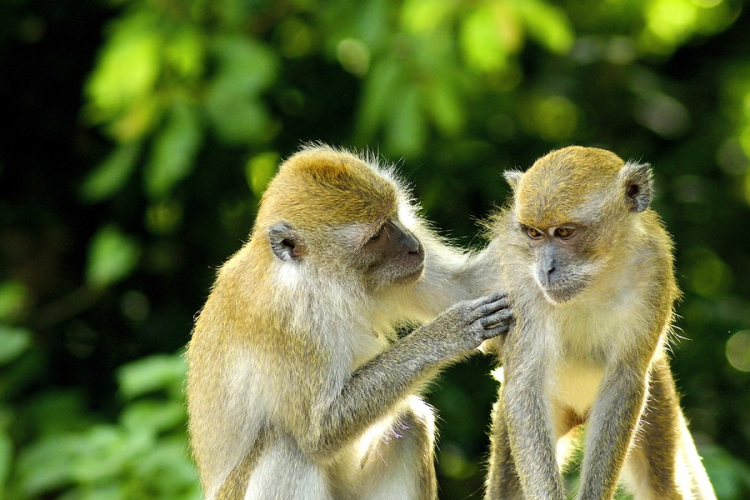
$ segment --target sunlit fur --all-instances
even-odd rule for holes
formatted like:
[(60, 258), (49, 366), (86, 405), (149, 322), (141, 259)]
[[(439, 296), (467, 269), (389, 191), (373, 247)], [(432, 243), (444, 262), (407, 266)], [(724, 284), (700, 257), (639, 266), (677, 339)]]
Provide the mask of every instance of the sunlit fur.
[[(485, 265), (441, 241), (420, 218), (410, 194), (389, 166), (384, 166), (371, 156), (362, 157), (321, 145), (310, 145), (284, 162), (263, 196), (250, 240), (220, 269), (214, 287), (196, 323), (187, 356), (189, 365), (187, 391), (191, 442), (206, 499), (349, 499), (434, 498), (436, 486), (433, 465), (433, 412), (415, 395), (444, 362), (458, 356), (441, 342), (440, 335), (454, 335), (448, 328), (430, 343), (402, 342), (388, 354), (405, 367), (376, 371), (378, 399), (344, 390), (357, 370), (387, 349), (397, 320), (426, 321), (451, 304), (475, 295), (474, 289), (486, 288)], [(369, 287), (353, 256), (384, 221), (395, 218), (421, 241), (426, 253), (422, 278), (408, 285)], [(300, 235), (299, 258), (282, 260), (272, 251), (267, 230), (283, 222)]]
[[(569, 146), (541, 158), (526, 173), (512, 172), (506, 175), (515, 194), (510, 205), (491, 220), (494, 240), (504, 243), (494, 255), (501, 268), (500, 280), (508, 290), (516, 313), (516, 326), (509, 334), (501, 351), (504, 380), (493, 414), (492, 449), (486, 499), (562, 500), (565, 494), (558, 464), (566, 458), (557, 454), (556, 444), (581, 424), (587, 422), (578, 499), (612, 499), (624, 470), (625, 486), (639, 499), (711, 499), (716, 498), (687, 428), (672, 381), (665, 349), (673, 318), (673, 302), (680, 296), (674, 277), (671, 240), (656, 213), (647, 207), (653, 193), (649, 166), (623, 161), (608, 150)], [(538, 255), (543, 251), (556, 252), (558, 278), (571, 293), (558, 298), (538, 277)], [(523, 228), (529, 226), (545, 234), (550, 227), (577, 226), (577, 235), (569, 241), (531, 240)]]

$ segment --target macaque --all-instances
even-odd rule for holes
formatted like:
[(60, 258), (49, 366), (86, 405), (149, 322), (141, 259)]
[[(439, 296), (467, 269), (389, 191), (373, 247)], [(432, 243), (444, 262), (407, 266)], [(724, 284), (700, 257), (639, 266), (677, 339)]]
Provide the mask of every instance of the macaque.
[[(513, 305), (515, 323), (499, 351), (504, 380), (493, 413), (491, 454), (486, 499), (562, 500), (566, 497), (560, 470), (568, 453), (567, 441), (581, 424), (586, 424), (583, 459), (577, 498), (581, 500), (612, 499), (622, 478), (625, 488), (638, 499), (715, 499), (715, 495), (685, 422), (669, 366), (667, 344), (674, 317), (673, 304), (680, 294), (674, 276), (672, 242), (657, 214), (649, 208), (653, 190), (650, 166), (623, 160), (607, 150), (570, 146), (541, 157), (527, 172), (509, 171), (505, 175), (514, 192), (512, 202), (491, 221), (495, 259), (500, 267), (500, 280)], [(501, 341), (488, 340), (489, 348)]]
[[(442, 367), (472, 353), (484, 341), (506, 332), (513, 316), (505, 295), (499, 292), (477, 299), (474, 290), (484, 286), (486, 264), (441, 242), (420, 219), (408, 192), (391, 170), (372, 159), (323, 146), (310, 146), (284, 162), (262, 197), (255, 225), (247, 243), (221, 267), (213, 289), (196, 322), (187, 353), (188, 373), (187, 393), (191, 444), (207, 500), (296, 499), (435, 499), (437, 487), (434, 466), (434, 414), (418, 393)], [(431, 321), (398, 340), (393, 325), (401, 321)]]

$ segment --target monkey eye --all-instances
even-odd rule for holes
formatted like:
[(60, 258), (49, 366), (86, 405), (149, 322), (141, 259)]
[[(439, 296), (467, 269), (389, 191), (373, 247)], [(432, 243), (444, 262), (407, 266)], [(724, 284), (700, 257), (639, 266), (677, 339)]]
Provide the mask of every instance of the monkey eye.
[(542, 237), (542, 232), (534, 228), (529, 226), (525, 226), (524, 229), (527, 236), (532, 239), (538, 239)]
[(574, 233), (574, 229), (569, 227), (560, 227), (556, 229), (555, 228), (554, 236), (563, 239), (567, 239), (571, 237)]
[(377, 241), (382, 236), (384, 225), (381, 225), (375, 234), (372, 235), (369, 240), (371, 242)]

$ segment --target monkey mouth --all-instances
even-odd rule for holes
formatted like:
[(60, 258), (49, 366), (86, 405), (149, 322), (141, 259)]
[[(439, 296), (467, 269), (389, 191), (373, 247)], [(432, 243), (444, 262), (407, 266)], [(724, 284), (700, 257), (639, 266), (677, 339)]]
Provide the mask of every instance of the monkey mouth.
[(540, 286), (541, 289), (546, 300), (554, 305), (566, 303), (578, 295), (582, 291), (584, 287), (574, 286), (556, 286), (548, 287)]
[(421, 263), (410, 270), (406, 270), (406, 272), (399, 277), (394, 280), (394, 283), (405, 285), (406, 284), (412, 284), (418, 282), (422, 277), (425, 269), (424, 262)]

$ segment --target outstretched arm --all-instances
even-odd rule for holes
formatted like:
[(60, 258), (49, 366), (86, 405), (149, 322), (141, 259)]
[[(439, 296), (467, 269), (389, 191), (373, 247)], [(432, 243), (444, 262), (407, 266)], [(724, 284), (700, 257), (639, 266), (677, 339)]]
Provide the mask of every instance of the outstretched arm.
[(419, 384), (441, 367), (463, 355), (469, 354), (485, 340), (507, 332), (512, 316), (505, 294), (496, 293), (489, 296), (457, 304), (443, 312), (432, 322), (421, 327), (395, 343), (391, 347), (356, 370), (345, 384), (336, 398), (323, 410), (312, 424), (319, 427), (318, 431), (300, 437), (311, 453), (327, 454), (343, 446), (349, 436), (359, 435), (387, 412), (405, 396), (413, 392)]

